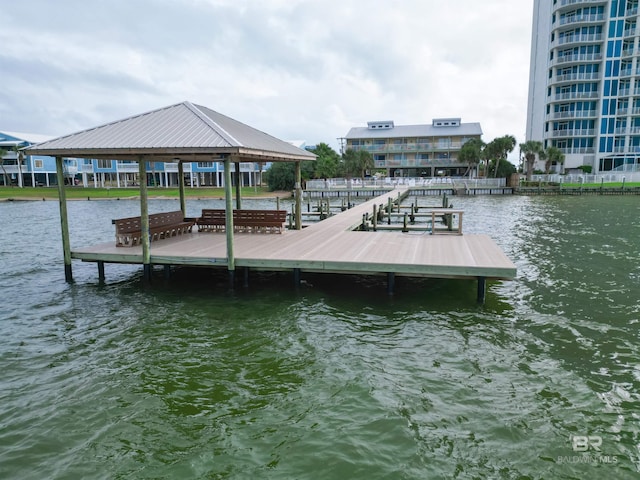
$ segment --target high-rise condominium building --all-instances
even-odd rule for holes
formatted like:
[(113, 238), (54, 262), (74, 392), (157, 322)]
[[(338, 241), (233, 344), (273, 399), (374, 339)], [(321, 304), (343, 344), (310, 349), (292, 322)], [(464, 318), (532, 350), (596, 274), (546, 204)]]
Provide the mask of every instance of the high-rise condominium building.
[(534, 0), (533, 30), (526, 139), (542, 141), (545, 146), (557, 146), (565, 155), (565, 168), (574, 168), (584, 165), (591, 165), (594, 171), (629, 170), (640, 168), (640, 38), (638, 0)]

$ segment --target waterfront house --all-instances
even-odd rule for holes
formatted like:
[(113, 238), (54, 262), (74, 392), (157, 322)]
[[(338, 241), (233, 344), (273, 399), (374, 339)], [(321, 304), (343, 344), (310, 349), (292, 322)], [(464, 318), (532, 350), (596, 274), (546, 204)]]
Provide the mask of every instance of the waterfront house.
[(458, 154), (463, 144), (472, 138), (481, 138), (482, 130), (479, 123), (463, 123), (460, 118), (435, 118), (431, 124), (419, 125), (395, 125), (394, 121), (376, 121), (368, 122), (366, 127), (353, 127), (342, 140), (342, 149), (365, 150), (372, 154), (376, 169), (385, 169), (388, 177), (423, 177), (446, 176), (461, 176), (467, 171), (468, 165), (458, 161)]

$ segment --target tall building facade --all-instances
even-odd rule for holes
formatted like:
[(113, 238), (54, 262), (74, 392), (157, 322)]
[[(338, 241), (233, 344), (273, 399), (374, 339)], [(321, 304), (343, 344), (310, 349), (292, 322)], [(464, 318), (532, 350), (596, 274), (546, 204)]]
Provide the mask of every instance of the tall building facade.
[(638, 0), (534, 0), (533, 29), (526, 138), (530, 140), (542, 141), (545, 147), (554, 146), (560, 148), (565, 155), (565, 168), (575, 168), (585, 165), (591, 166), (594, 172), (632, 170), (640, 168), (640, 38)]
[(461, 176), (466, 172), (469, 166), (458, 161), (458, 154), (463, 144), (471, 138), (481, 139), (482, 131), (480, 123), (463, 123), (460, 118), (436, 118), (431, 124), (417, 125), (397, 125), (392, 121), (376, 121), (368, 122), (366, 127), (353, 127), (342, 140), (342, 149), (366, 150), (372, 154), (376, 169), (385, 169), (387, 176), (402, 177), (431, 177), (440, 175), (453, 176)]

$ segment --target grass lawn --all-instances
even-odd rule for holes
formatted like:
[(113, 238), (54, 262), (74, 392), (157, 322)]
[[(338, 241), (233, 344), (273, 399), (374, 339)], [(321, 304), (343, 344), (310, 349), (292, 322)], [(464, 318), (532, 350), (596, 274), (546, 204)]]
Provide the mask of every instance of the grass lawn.
[[(139, 188), (85, 188), (77, 186), (66, 186), (65, 190), (68, 199), (98, 199), (139, 197)], [(58, 199), (58, 187), (26, 187), (22, 188), (16, 187), (2, 187), (0, 189), (0, 199)], [(190, 188), (186, 187), (185, 192), (186, 198), (224, 198), (224, 188)], [(265, 187), (242, 187), (241, 192), (242, 197), (288, 196), (288, 192), (271, 192)], [(149, 187), (148, 192), (149, 198), (179, 198), (179, 188), (153, 188)]]

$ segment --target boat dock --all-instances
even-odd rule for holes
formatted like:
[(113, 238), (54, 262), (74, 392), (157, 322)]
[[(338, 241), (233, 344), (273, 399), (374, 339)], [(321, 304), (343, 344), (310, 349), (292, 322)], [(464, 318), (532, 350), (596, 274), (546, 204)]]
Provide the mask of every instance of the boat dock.
[[(361, 231), (362, 218), (370, 213), (375, 205), (398, 201), (409, 192), (407, 188), (399, 188), (299, 230), (289, 230), (281, 234), (255, 233), (235, 233), (234, 241), (235, 266), (247, 270), (291, 271), (298, 282), (303, 273), (387, 275), (389, 293), (393, 292), (395, 276), (473, 279), (478, 281), (478, 301), (484, 301), (486, 279), (513, 279), (516, 274), (516, 267), (488, 235), (443, 234), (421, 231)], [(153, 242), (150, 246), (150, 264), (168, 267), (178, 266), (227, 267), (226, 237), (224, 233), (194, 232)], [(104, 280), (104, 264), (111, 263), (143, 264), (142, 246), (118, 247), (112, 242), (71, 250), (71, 258), (98, 263), (101, 280)], [(435, 213), (442, 214), (443, 208)]]

